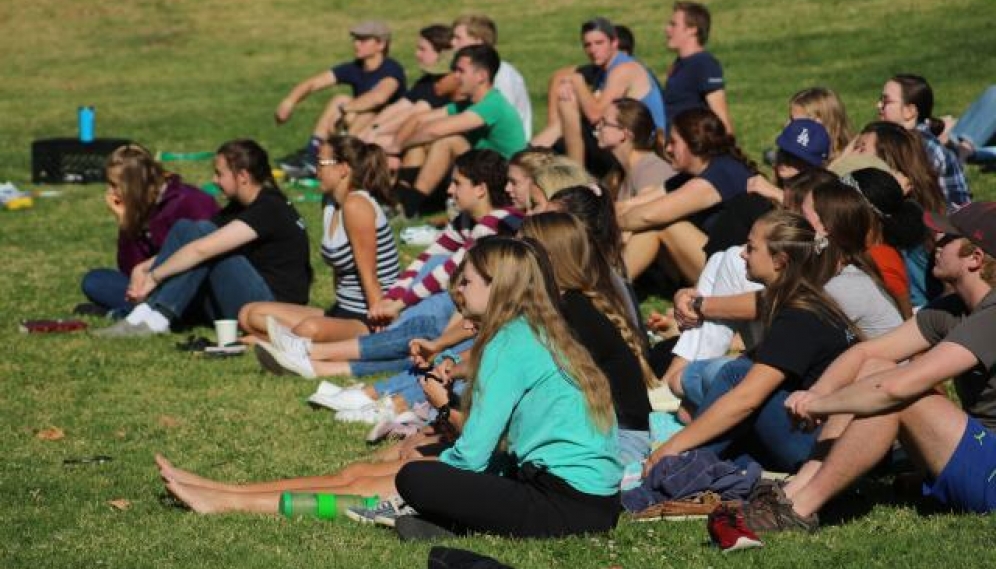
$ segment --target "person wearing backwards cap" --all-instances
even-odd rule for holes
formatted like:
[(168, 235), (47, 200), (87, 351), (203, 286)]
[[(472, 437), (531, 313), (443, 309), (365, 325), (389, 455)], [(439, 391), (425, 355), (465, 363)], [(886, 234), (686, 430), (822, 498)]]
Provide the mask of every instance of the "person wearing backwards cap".
[[(793, 393), (786, 401), (787, 410), (801, 425), (822, 425), (820, 439), (833, 444), (826, 456), (810, 461), (786, 487), (768, 486), (756, 492), (744, 510), (747, 525), (755, 530), (816, 529), (818, 509), (880, 461), (897, 437), (926, 473), (924, 493), (957, 510), (984, 513), (996, 511), (996, 291), (996, 202), (974, 202), (947, 216), (929, 212), (924, 215), (925, 224), (937, 233), (934, 274), (955, 292), (927, 305), (903, 325), (882, 336), (856, 345), (835, 360), (810, 390)], [(960, 408), (937, 389), (952, 376), (961, 404)]]
[(290, 119), (297, 104), (315, 92), (342, 84), (352, 87), (352, 95), (338, 95), (332, 98), (320, 116), (304, 149), (279, 161), (279, 165), (290, 177), (315, 177), (318, 150), (324, 140), (341, 126), (345, 126), (351, 135), (360, 132), (373, 118), (381, 108), (398, 100), (406, 92), (406, 79), (404, 70), (398, 62), (388, 57), (391, 35), (389, 27), (383, 21), (369, 20), (355, 25), (350, 29), (355, 59), (335, 66), (297, 84), (280, 103), (275, 112), (275, 120), (279, 126)]

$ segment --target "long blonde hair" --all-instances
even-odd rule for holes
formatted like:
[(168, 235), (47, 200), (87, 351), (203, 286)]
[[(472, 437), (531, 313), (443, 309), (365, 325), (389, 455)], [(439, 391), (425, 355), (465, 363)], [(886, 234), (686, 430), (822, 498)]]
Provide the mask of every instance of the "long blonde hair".
[(644, 341), (627, 316), (624, 301), (611, 279), (611, 270), (604, 258), (591, 242), (588, 232), (583, 223), (571, 214), (563, 212), (545, 212), (525, 218), (521, 231), (522, 235), (542, 243), (551, 261), (555, 280), (560, 290), (576, 290), (589, 299), (597, 310), (606, 316), (616, 329), (640, 364), (644, 384), (650, 387), (658, 382), (646, 359)]
[(533, 332), (549, 351), (555, 362), (583, 393), (592, 422), (602, 431), (608, 431), (615, 423), (615, 413), (608, 380), (593, 361), (588, 351), (577, 342), (568, 327), (559, 308), (559, 297), (549, 260), (541, 247), (530, 240), (521, 240), (505, 237), (489, 237), (480, 240), (468, 252), (466, 260), (491, 286), (488, 303), (479, 325), (479, 331), (469, 359), (468, 389), (465, 398), (468, 410), (472, 404), (471, 397), (484, 352), (490, 342), (503, 327), (516, 318), (523, 317)]
[(798, 106), (806, 113), (807, 117), (819, 122), (826, 128), (831, 140), (831, 148), (829, 160), (837, 158), (853, 137), (853, 132), (848, 119), (843, 101), (833, 90), (823, 87), (811, 87), (795, 93), (790, 100), (790, 106)]

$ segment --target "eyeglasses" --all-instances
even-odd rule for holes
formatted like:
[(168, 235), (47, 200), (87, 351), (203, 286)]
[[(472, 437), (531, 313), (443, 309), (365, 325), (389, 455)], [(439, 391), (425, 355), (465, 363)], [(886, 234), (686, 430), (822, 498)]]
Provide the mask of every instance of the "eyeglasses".
[(899, 102), (894, 100), (889, 99), (886, 94), (882, 94), (878, 100), (878, 104), (882, 107), (886, 107), (891, 104)]
[(317, 159), (317, 167), (325, 167), (332, 166), (340, 162), (334, 158), (329, 158), (327, 159)]

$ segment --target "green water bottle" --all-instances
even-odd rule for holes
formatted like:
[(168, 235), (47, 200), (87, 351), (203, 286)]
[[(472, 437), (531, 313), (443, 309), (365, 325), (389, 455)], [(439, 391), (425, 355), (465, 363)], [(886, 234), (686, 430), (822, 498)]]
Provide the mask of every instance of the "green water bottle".
[(333, 520), (337, 518), (348, 508), (355, 507), (370, 509), (374, 508), (380, 501), (378, 496), (366, 497), (355, 495), (340, 495), (325, 493), (304, 493), (282, 492), (278, 509), (279, 513), (288, 518), (299, 517), (308, 517), (326, 520)]

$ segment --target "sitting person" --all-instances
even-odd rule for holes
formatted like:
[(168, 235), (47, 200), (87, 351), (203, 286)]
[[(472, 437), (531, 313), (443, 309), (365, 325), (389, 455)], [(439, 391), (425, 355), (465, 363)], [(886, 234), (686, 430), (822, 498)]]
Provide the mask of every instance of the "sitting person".
[[(889, 334), (854, 347), (841, 355), (808, 390), (792, 394), (784, 404), (794, 420), (805, 426), (820, 426), (819, 438), (830, 450), (814, 456), (785, 487), (772, 485), (757, 493), (743, 511), (746, 525), (758, 532), (797, 529), (814, 530), (818, 527), (818, 510), (887, 457), (897, 437), (912, 460), (926, 472), (923, 493), (956, 510), (985, 514), (996, 510), (991, 474), (996, 468), (996, 419), (993, 402), (996, 367), (992, 339), (996, 334), (996, 259), (996, 241), (991, 230), (996, 224), (996, 203), (976, 201), (947, 217), (928, 212), (923, 219), (938, 236), (934, 273), (954, 292), (920, 310), (917, 315)], [(945, 384), (952, 376), (961, 407), (945, 396)]]
[(567, 156), (582, 164), (596, 176), (603, 177), (614, 164), (609, 157), (599, 156), (597, 142), (591, 135), (594, 126), (603, 119), (606, 108), (616, 99), (626, 97), (641, 101), (650, 112), (655, 128), (663, 131), (665, 127), (664, 105), (660, 87), (655, 77), (642, 63), (618, 49), (618, 37), (614, 26), (605, 18), (596, 18), (581, 25), (581, 39), (586, 54), (592, 63), (601, 69), (593, 84), (590, 88), (581, 74), (573, 73), (560, 79), (558, 90), (558, 113)]
[(945, 117), (946, 130), (942, 139), (946, 136), (948, 145), (953, 147), (963, 161), (991, 161), (996, 159), (996, 121), (993, 120), (996, 115), (996, 85), (990, 85), (969, 107), (963, 115), (955, 121), (949, 117)]
[(474, 45), (459, 49), (454, 58), (454, 68), (460, 83), (458, 94), (463, 100), (426, 113), (415, 123), (409, 122), (399, 132), (387, 150), (396, 154), (413, 147), (426, 147), (426, 158), (413, 183), (399, 176), (394, 195), (403, 206), (405, 215), (411, 217), (417, 214), (422, 203), (445, 177), (456, 157), (473, 148), (493, 150), (507, 158), (525, 147), (525, 141), (515, 109), (509, 103), (492, 85), (500, 63), (497, 52), (487, 45)]
[[(440, 236), (402, 272), (398, 280), (367, 312), (371, 326), (388, 328), (372, 334), (362, 332), (353, 338), (332, 342), (282, 342), (271, 336), (271, 343), (259, 343), (256, 351), (265, 369), (278, 373), (289, 371), (305, 377), (336, 375), (365, 375), (407, 368), (408, 344), (414, 338), (439, 336), (456, 310), (445, 291), (453, 272), (476, 240), (489, 235), (515, 233), (521, 224), (521, 213), (509, 206), (509, 198), (505, 191), (507, 164), (498, 153), (488, 150), (471, 150), (457, 157), (450, 192), (461, 212)], [(313, 322), (326, 335), (342, 336), (356, 328), (354, 321), (335, 318), (322, 318)], [(388, 326), (397, 319), (396, 326)]]
[(140, 303), (119, 323), (94, 333), (102, 337), (122, 337), (143, 336), (168, 332), (171, 322), (181, 320), (187, 323), (236, 318), (241, 308), (250, 302), (267, 301), (307, 304), (312, 276), (308, 239), (303, 220), (274, 182), (266, 151), (253, 140), (233, 140), (221, 145), (214, 158), (214, 181), (230, 201), (211, 221), (182, 220), (174, 224), (158, 254), (133, 270), (127, 293), (128, 298)]
[(681, 113), (690, 109), (710, 109), (722, 122), (726, 131), (732, 135), (734, 128), (729, 116), (723, 72), (719, 61), (705, 49), (711, 30), (711, 14), (705, 5), (696, 2), (680, 1), (674, 4), (673, 11), (665, 27), (667, 49), (674, 51), (677, 56), (667, 70), (667, 77), (663, 93), (668, 129), (670, 130), (675, 118)]
[[(267, 318), (271, 317), (281, 324), (290, 327), (294, 334), (316, 341), (333, 341), (369, 333), (367, 318), (369, 308), (381, 299), (383, 292), (395, 284), (400, 270), (397, 245), (381, 203), (390, 204), (390, 184), (384, 152), (378, 147), (348, 136), (334, 136), (320, 147), (318, 158), (318, 176), (324, 196), (321, 247), (322, 258), (333, 270), (336, 301), (329, 310), (296, 304), (265, 302), (251, 303), (243, 307), (239, 314), (240, 325), (251, 337), (267, 338)], [(322, 316), (339, 319), (341, 326), (321, 326)]]
[[(531, 139), (530, 145), (536, 147), (554, 147), (562, 138), (562, 132), (559, 111), (559, 87), (562, 79), (569, 77), (575, 73), (580, 74), (588, 87), (592, 88), (603, 73), (602, 67), (590, 62), (585, 64), (567, 66), (556, 70), (550, 77), (547, 87), (547, 117), (545, 127)], [(635, 56), (635, 39), (630, 28), (623, 25), (613, 24), (617, 38), (618, 51), (630, 56)]]
[(853, 138), (853, 134), (843, 101), (833, 90), (825, 87), (813, 87), (799, 91), (792, 96), (789, 103), (789, 116), (790, 120), (806, 118), (811, 119), (819, 123), (826, 129), (830, 142), (828, 161), (833, 161), (842, 154)]
[(421, 28), (414, 53), (415, 59), (423, 75), (417, 79), (400, 99), (384, 108), (357, 136), (367, 142), (375, 143), (382, 146), (389, 143), (391, 138), (408, 118), (448, 104), (455, 93), (457, 82), (449, 71), (452, 55), (451, 51), (452, 33), (448, 26), (436, 24)]
[[(469, 531), (521, 537), (548, 537), (608, 531), (615, 526), (619, 513), (619, 484), (621, 473), (610, 384), (586, 350), (577, 343), (557, 307), (559, 296), (546, 255), (537, 245), (506, 238), (483, 240), (469, 252), (460, 287), (465, 315), (480, 321), (478, 337), (470, 358), (472, 384), (465, 397), (469, 412), (459, 439), (436, 460), (407, 463), (398, 473), (394, 483), (404, 501), (418, 512), (418, 516), (398, 518), (395, 526), (402, 538), (428, 538)], [(489, 468), (500, 457), (508, 458), (502, 475)]]
[[(947, 211), (947, 205), (936, 174), (932, 168), (919, 135), (893, 123), (880, 121), (868, 124), (856, 138), (852, 146), (854, 154), (861, 156), (875, 156), (884, 161), (899, 182), (904, 194), (926, 212), (943, 213)], [(921, 307), (941, 293), (941, 284), (932, 277), (930, 269), (933, 247), (933, 236), (928, 232), (923, 242), (899, 250), (905, 262), (910, 283), (910, 302), (915, 307)], [(836, 169), (836, 163), (830, 166)]]
[(823, 251), (834, 246), (800, 215), (782, 211), (768, 213), (755, 223), (742, 253), (749, 278), (765, 285), (762, 319), (766, 327), (765, 337), (743, 365), (727, 364), (707, 390), (697, 409), (694, 420), (653, 452), (644, 469), (647, 474), (661, 458), (697, 448), (708, 448), (722, 458), (737, 460), (751, 459), (768, 469), (794, 473), (810, 455), (816, 439), (816, 434), (796, 431), (783, 411), (783, 403), (791, 392), (810, 386), (830, 363), (862, 335), (838, 306), (823, 290), (823, 285), (838, 271), (833, 256)]
[(406, 90), (406, 79), (403, 67), (389, 56), (391, 31), (383, 21), (370, 20), (359, 23), (350, 29), (355, 59), (340, 64), (298, 83), (279, 104), (274, 115), (276, 123), (280, 125), (288, 121), (299, 103), (313, 93), (342, 84), (352, 87), (352, 95), (337, 95), (330, 100), (320, 116), (304, 149), (278, 162), (289, 177), (313, 177), (317, 171), (316, 163), (319, 146), (331, 135), (339, 133), (340, 127), (352, 134), (358, 133), (373, 120), (376, 113), (386, 105), (396, 102)]
[(884, 86), (877, 106), (879, 119), (899, 125), (908, 130), (919, 134), (930, 163), (937, 177), (949, 209), (968, 203), (971, 199), (971, 194), (960, 162), (955, 153), (943, 145), (937, 137), (943, 132), (943, 122), (933, 117), (934, 96), (931, 87), (923, 77), (909, 74), (900, 74), (892, 77)]
[(99, 268), (88, 271), (82, 281), (82, 292), (91, 303), (78, 306), (74, 312), (98, 315), (110, 314), (119, 319), (135, 306), (125, 297), (131, 274), (135, 269), (146, 270), (145, 263), (160, 251), (171, 227), (180, 219), (200, 220), (208, 219), (219, 210), (213, 197), (195, 187), (185, 184), (178, 175), (166, 172), (148, 150), (134, 143), (115, 149), (108, 158), (106, 165), (107, 190), (103, 199), (118, 225), (117, 254), (117, 269)]
[[(524, 141), (532, 137), (532, 112), (531, 99), (523, 76), (511, 63), (503, 59), (493, 79), (494, 88), (514, 107), (522, 125)], [(452, 25), (452, 47), (455, 52), (467, 46), (480, 45), (489, 46), (497, 50), (498, 37), (496, 24), (490, 17), (480, 14), (465, 14), (455, 19)]]
[(599, 147), (612, 153), (618, 165), (609, 175), (605, 182), (616, 201), (625, 201), (647, 192), (662, 193), (666, 182), (676, 174), (674, 168), (662, 158), (664, 154), (663, 142), (664, 132), (656, 127), (649, 110), (639, 101), (629, 98), (615, 99), (606, 109), (602, 118), (596, 125), (596, 135)]
[(706, 262), (705, 245), (711, 232), (715, 229), (717, 216), (731, 200), (746, 193), (748, 179), (758, 173), (754, 162), (745, 157), (717, 115), (707, 109), (691, 109), (676, 116), (670, 128), (668, 149), (673, 167), (685, 176), (676, 176), (670, 180), (667, 194), (647, 193), (619, 203), (617, 208), (621, 230), (633, 233), (625, 247), (626, 264), (630, 277), (635, 279), (653, 263), (663, 248), (672, 266), (683, 280), (695, 283)]
[(785, 181), (794, 177), (803, 172), (822, 168), (826, 165), (831, 147), (831, 140), (828, 132), (820, 123), (812, 119), (791, 119), (776, 140), (776, 149), (773, 165), (774, 183), (770, 182), (761, 175), (756, 175), (748, 181), (747, 192), (761, 195), (780, 205), (783, 199), (783, 191), (781, 187)]

